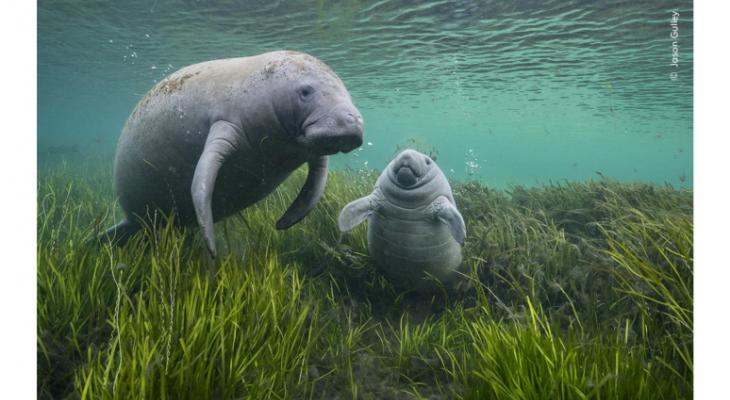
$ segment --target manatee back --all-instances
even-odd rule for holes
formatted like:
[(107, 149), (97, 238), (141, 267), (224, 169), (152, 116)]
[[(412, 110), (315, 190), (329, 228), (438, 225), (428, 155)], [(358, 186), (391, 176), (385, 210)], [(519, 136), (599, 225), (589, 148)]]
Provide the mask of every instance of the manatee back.
[[(235, 121), (245, 91), (241, 88), (253, 74), (267, 64), (284, 56), (287, 52), (272, 52), (255, 56), (213, 60), (186, 66), (172, 73), (159, 82), (142, 97), (128, 118), (118, 141), (114, 165), (114, 185), (122, 206), (129, 216), (146, 214), (148, 209), (160, 209), (166, 213), (175, 208), (182, 224), (196, 223), (190, 192), (190, 187), (196, 165), (203, 150), (212, 121), (219, 119)], [(288, 176), (288, 172), (267, 177), (268, 187), (259, 188), (255, 179), (244, 176), (239, 172), (234, 179), (227, 179), (227, 169), (235, 168), (249, 171), (253, 168), (248, 165), (234, 165), (231, 161), (220, 173), (217, 194), (233, 190), (225, 187), (234, 185), (228, 181), (247, 187), (248, 192), (256, 188), (250, 196), (234, 196), (238, 201), (228, 204), (216, 194), (214, 199), (215, 207), (217, 219), (257, 200)], [(245, 160), (256, 166), (262, 164), (256, 152), (246, 152)]]

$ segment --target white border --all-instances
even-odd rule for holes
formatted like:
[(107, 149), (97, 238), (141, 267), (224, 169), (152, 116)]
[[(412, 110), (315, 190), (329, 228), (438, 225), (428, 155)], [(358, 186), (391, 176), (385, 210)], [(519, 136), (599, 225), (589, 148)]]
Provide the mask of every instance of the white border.
[[(1, 104), (3, 123), (0, 169), (3, 185), (2, 198), (2, 248), (6, 260), (13, 261), (2, 266), (3, 276), (0, 280), (0, 300), (3, 322), (0, 373), (0, 398), (36, 398), (36, 286), (35, 282), (36, 160), (36, 2), (24, 1), (0, 5), (0, 35), (4, 54), (0, 67), (4, 83)], [(725, 34), (730, 7), (725, 3), (701, 0), (694, 3), (695, 117), (695, 215), (696, 219), (695, 342), (695, 399), (714, 399), (726, 391), (726, 368), (729, 357), (727, 333), (720, 324), (729, 320), (727, 311), (730, 259), (728, 252), (730, 223), (728, 219), (730, 193), (727, 188), (730, 181), (728, 134), (728, 53)]]
[(730, 103), (728, 99), (728, 54), (726, 40), (728, 16), (730, 12), (727, 2), (699, 0), (694, 3), (694, 51), (695, 69), (694, 101), (695, 121), (694, 131), (695, 145), (694, 163), (695, 215), (695, 282), (694, 289), (695, 311), (695, 358), (695, 399), (717, 399), (727, 395), (727, 361), (730, 354), (728, 350), (727, 312), (730, 259), (728, 252), (730, 245), (728, 210), (730, 203), (728, 153), (728, 136), (730, 131), (727, 121)]
[(0, 64), (2, 87), (0, 108), (2, 119), (0, 166), (2, 189), (0, 193), (2, 216), (0, 228), (2, 253), (5, 260), (0, 281), (0, 301), (3, 330), (1, 330), (0, 399), (27, 399), (36, 398), (36, 200), (36, 85), (37, 81), (36, 38), (36, 1), (23, 1), (2, 4), (0, 14), (0, 37), (3, 56)]

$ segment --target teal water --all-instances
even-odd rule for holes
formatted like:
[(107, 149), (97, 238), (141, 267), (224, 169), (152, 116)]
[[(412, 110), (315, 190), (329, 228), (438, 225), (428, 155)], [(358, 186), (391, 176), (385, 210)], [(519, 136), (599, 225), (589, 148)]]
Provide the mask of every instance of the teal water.
[[(365, 143), (360, 150), (331, 158), (334, 168), (383, 168), (400, 147), (411, 146), (437, 153), (437, 162), (450, 177), (461, 180), (475, 179), (496, 187), (606, 177), (620, 181), (667, 182), (675, 186), (692, 187), (692, 1), (443, 1), (421, 2), (386, 0), (374, 2), (346, 1), (59, 1), (39, 0), (38, 9), (38, 164), (60, 161), (78, 162), (101, 154), (111, 167), (115, 144), (125, 120), (141, 96), (167, 74), (186, 65), (212, 59), (251, 55), (278, 49), (302, 50), (323, 60), (340, 75), (365, 119)], [(679, 12), (677, 39), (670, 38), (672, 11)], [(78, 152), (63, 154), (49, 150), (58, 145), (78, 146)], [(672, 43), (677, 40), (678, 66), (672, 67)]]

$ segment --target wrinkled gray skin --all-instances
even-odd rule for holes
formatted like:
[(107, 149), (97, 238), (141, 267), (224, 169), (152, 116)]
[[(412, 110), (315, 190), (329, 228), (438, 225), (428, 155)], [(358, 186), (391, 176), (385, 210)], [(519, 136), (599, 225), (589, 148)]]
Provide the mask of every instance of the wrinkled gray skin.
[(389, 278), (398, 284), (421, 292), (429, 292), (439, 288), (433, 277), (448, 287), (455, 282), (462, 262), (462, 247), (466, 234), (464, 221), (455, 204), (449, 183), (437, 164), (424, 154), (409, 149), (400, 153), (386, 168), (377, 181), (373, 193), (347, 204), (340, 213), (338, 224), (341, 231), (347, 232), (368, 218), (368, 249), (370, 255)]
[(115, 188), (127, 218), (102, 235), (102, 240), (124, 241), (139, 229), (141, 222), (159, 220), (155, 213), (167, 215), (174, 210), (177, 225), (199, 224), (211, 257), (217, 256), (213, 223), (255, 203), (270, 193), (303, 163), (308, 163), (308, 175), (300, 194), (277, 223), (277, 229), (286, 229), (301, 220), (318, 202), (324, 190), (327, 173), (327, 155), (350, 151), (360, 146), (363, 139), (363, 121), (343, 83), (329, 67), (310, 55), (287, 51), (278, 51), (250, 57), (215, 60), (185, 67), (167, 77), (150, 90), (138, 104), (127, 121), (118, 143), (114, 168)]

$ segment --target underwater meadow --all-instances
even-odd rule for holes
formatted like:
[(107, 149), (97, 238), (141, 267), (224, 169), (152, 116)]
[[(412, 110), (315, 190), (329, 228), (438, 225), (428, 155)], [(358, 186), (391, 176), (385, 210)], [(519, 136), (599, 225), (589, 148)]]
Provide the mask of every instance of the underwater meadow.
[[(694, 181), (693, 146), (694, 13), (692, 0), (542, 0), (375, 0), (124, 0), (38, 0), (37, 5), (37, 398), (48, 399), (685, 399), (693, 396), (693, 234)], [(112, 160), (124, 123), (147, 92), (170, 74), (194, 63), (287, 49), (308, 53), (326, 63), (339, 76), (364, 120), (364, 145), (348, 153), (332, 155), (324, 197), (306, 218), (285, 231), (274, 226), (301, 189), (308, 170), (304, 166), (259, 203), (215, 224), (218, 258), (211, 260), (198, 228), (174, 229), (175, 215), (163, 216), (122, 246), (100, 245), (91, 240), (124, 217), (112, 186)], [(342, 206), (371, 192), (382, 168), (403, 148), (414, 148), (432, 157), (447, 177), (467, 229), (463, 252), (465, 285), (425, 295), (394, 286), (368, 257), (366, 223), (343, 235), (336, 222)]]
[(216, 225), (220, 256), (212, 262), (196, 229), (176, 230), (169, 224), (138, 234), (126, 246), (90, 245), (84, 242), (119, 218), (122, 212), (114, 203), (110, 168), (101, 163), (75, 167), (64, 163), (38, 170), (38, 398), (125, 399), (138, 398), (161, 399), (241, 398), (474, 399), (676, 399), (692, 397), (693, 367), (693, 254), (692, 191), (665, 185), (625, 183), (602, 179), (496, 190), (476, 182), (452, 182), (455, 198), (467, 224), (464, 254), (470, 285), (458, 291), (447, 289), (430, 296), (395, 289), (368, 260), (364, 226), (342, 236), (335, 226), (341, 206), (371, 190), (378, 171), (332, 171), (324, 198), (307, 218), (287, 231), (276, 231), (275, 221), (292, 201), (305, 177), (305, 167), (262, 202)]

